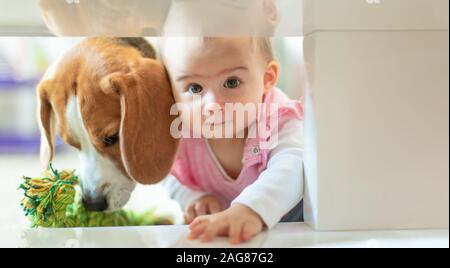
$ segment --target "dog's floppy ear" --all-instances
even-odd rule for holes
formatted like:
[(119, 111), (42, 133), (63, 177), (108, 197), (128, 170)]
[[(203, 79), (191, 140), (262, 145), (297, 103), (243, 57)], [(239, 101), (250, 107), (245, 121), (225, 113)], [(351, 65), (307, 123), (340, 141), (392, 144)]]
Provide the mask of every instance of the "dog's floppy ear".
[(129, 177), (142, 184), (152, 184), (161, 181), (170, 171), (177, 148), (178, 141), (171, 136), (170, 131), (171, 122), (175, 119), (170, 113), (170, 109), (174, 102), (169, 80), (163, 65), (154, 60), (143, 59), (139, 69), (127, 74), (119, 73), (113, 73), (102, 79), (101, 87), (106, 94), (119, 94), (121, 105), (121, 123), (119, 136), (122, 160)]
[(55, 115), (53, 111), (52, 106), (48, 98), (46, 87), (46, 82), (42, 82), (37, 86), (38, 106), (38, 120), (40, 128), (41, 135), (40, 154), (40, 158), (43, 169), (47, 169), (49, 164), (52, 160), (54, 156), (55, 130)]

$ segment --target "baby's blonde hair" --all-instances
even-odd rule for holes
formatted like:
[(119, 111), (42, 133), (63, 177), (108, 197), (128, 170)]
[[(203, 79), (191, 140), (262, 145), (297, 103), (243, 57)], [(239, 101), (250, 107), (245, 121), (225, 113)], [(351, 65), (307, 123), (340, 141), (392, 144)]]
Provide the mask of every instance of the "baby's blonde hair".
[(269, 37), (254, 37), (250, 39), (254, 42), (262, 55), (264, 59), (264, 60), (269, 61), (275, 60), (275, 56), (271, 40)]
[[(271, 38), (269, 37), (249, 37), (252, 45), (256, 48), (266, 62), (269, 62), (276, 59), (272, 44)], [(158, 43), (159, 49), (160, 50), (163, 61), (164, 61), (164, 56), (162, 52), (163, 50), (164, 42), (165, 42), (164, 38), (161, 38)], [(216, 40), (222, 38), (227, 38), (225, 37), (201, 37), (205, 43)]]
[[(249, 37), (250, 39), (251, 45), (252, 45), (257, 48), (259, 53), (261, 53), (261, 55), (265, 61), (269, 62), (270, 61), (275, 60), (275, 56), (271, 40), (271, 38), (267, 37)], [(218, 39), (216, 38), (204, 38), (204, 41)], [(227, 37), (222, 37), (225, 38)]]

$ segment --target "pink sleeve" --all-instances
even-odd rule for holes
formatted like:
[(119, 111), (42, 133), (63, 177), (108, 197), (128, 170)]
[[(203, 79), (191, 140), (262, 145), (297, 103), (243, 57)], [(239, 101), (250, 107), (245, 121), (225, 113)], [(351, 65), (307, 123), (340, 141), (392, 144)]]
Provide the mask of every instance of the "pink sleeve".
[(276, 111), (279, 117), (284, 119), (286, 118), (303, 120), (303, 97), (299, 100), (292, 100), (288, 98), (286, 94), (277, 88), (276, 88), (270, 92), (266, 95), (266, 103), (276, 103), (280, 105), (277, 111)]
[(185, 143), (181, 139), (180, 144), (173, 166), (172, 165), (171, 173), (180, 183), (194, 191), (200, 191), (198, 184), (193, 175), (191, 169), (191, 167), (187, 153), (188, 151)]
[(279, 110), (279, 116), (283, 117), (285, 116), (302, 120), (303, 118), (303, 106), (301, 102), (299, 101), (292, 101), (288, 103), (283, 107)]

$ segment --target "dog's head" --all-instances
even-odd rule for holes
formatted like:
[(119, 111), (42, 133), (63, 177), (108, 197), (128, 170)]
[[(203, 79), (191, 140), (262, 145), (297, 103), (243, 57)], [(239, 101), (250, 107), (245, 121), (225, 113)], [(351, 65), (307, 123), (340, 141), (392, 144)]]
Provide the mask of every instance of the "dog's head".
[(170, 134), (170, 125), (174, 118), (169, 112), (174, 102), (167, 73), (163, 65), (154, 59), (154, 52), (151, 46), (142, 39), (88, 38), (67, 52), (50, 67), (38, 87), (39, 118), (42, 135), (41, 148), (41, 159), (43, 166), (47, 167), (54, 155), (55, 136), (59, 135), (66, 143), (78, 149), (81, 161), (80, 175), (84, 202), (87, 207), (95, 211), (119, 209), (127, 202), (136, 183), (151, 184), (161, 181), (169, 172), (176, 152), (177, 142)]

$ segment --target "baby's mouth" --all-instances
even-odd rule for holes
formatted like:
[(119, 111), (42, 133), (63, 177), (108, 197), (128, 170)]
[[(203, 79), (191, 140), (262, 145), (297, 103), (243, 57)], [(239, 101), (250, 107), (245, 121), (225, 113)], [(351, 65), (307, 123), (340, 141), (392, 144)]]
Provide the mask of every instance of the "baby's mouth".
[(222, 118), (214, 115), (209, 115), (211, 116), (205, 116), (203, 120), (204, 124), (212, 126), (217, 126), (222, 125), (227, 121), (223, 120), (223, 116)]

